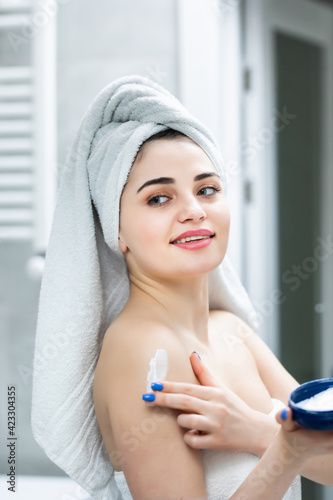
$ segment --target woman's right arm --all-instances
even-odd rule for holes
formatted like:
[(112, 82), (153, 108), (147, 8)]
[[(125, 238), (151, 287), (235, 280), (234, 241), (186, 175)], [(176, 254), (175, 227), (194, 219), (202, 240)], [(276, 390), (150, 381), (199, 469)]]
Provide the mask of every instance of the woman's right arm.
[(121, 464), (130, 490), (134, 499), (175, 499), (179, 498), (206, 499), (205, 482), (200, 451), (192, 449), (185, 444), (183, 437), (184, 432), (177, 423), (178, 412), (174, 410), (157, 408), (146, 405), (142, 400), (142, 394), (145, 390), (150, 358), (154, 357), (157, 348), (165, 348), (169, 355), (169, 364), (168, 377), (172, 380), (178, 379), (191, 383), (197, 383), (186, 353), (170, 334), (156, 333), (156, 328), (150, 336), (146, 329), (139, 329), (129, 335), (123, 332), (117, 332), (104, 341), (103, 347), (96, 372), (96, 384), (101, 395), (101, 384), (108, 412), (116, 450), (108, 450), (110, 457), (117, 457), (117, 462)]

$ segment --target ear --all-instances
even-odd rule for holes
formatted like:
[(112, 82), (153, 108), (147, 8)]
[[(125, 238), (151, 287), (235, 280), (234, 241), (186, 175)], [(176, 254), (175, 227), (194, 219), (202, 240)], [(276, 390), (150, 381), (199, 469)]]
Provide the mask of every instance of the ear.
[(118, 244), (119, 248), (122, 253), (126, 253), (128, 249), (127, 245), (126, 245), (121, 236), (119, 236), (118, 239)]

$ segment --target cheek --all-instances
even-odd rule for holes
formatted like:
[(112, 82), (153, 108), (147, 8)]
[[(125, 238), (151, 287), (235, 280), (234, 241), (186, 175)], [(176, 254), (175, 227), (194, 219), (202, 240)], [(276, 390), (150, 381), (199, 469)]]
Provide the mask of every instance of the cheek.
[(124, 221), (124, 227), (126, 227), (125, 237), (128, 246), (132, 253), (141, 254), (145, 255), (145, 254), (149, 253), (150, 249), (164, 241), (167, 237), (164, 224), (163, 223), (160, 216), (158, 216), (153, 213), (146, 212), (142, 214), (137, 211), (129, 218), (127, 217)]
[(228, 206), (225, 210), (224, 215), (224, 220), (225, 224), (228, 229), (229, 232), (231, 218), (229, 209)]
[(216, 213), (217, 221), (218, 225), (221, 229), (224, 233), (224, 231), (228, 231), (229, 233), (230, 223), (230, 218), (231, 220), (229, 208), (226, 204), (222, 204), (218, 209)]

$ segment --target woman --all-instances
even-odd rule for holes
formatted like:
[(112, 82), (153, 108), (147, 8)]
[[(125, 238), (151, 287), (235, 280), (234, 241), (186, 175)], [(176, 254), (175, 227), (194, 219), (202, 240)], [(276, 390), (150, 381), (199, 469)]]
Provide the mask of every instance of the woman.
[[(130, 295), (126, 306), (107, 330), (95, 375), (94, 393), (96, 414), (108, 452), (119, 470), (123, 470), (133, 498), (206, 498), (230, 498), (257, 461), (251, 453), (260, 456), (276, 434), (278, 425), (272, 418), (272, 398), (287, 402), (289, 394), (298, 384), (283, 368), (266, 346), (237, 316), (225, 311), (208, 311), (208, 273), (217, 267), (225, 256), (228, 241), (230, 217), (226, 200), (219, 177), (211, 161), (199, 146), (181, 134), (163, 132), (147, 140), (138, 153), (122, 195), (120, 210), (119, 246), (124, 255), (130, 278)], [(154, 418), (153, 408), (143, 405), (140, 398), (150, 360), (157, 349), (166, 349), (170, 362), (167, 380), (181, 380), (185, 385), (165, 384), (164, 390), (177, 390), (199, 397), (196, 401), (191, 398), (173, 399), (163, 393), (156, 393), (155, 404), (186, 412), (164, 411)], [(216, 410), (217, 397), (221, 397), (221, 391), (199, 388), (187, 356), (194, 350), (199, 352), (219, 382), (225, 386), (220, 412)], [(331, 484), (333, 456), (323, 464), (321, 459), (313, 459), (302, 465), (302, 473), (312, 479)], [(218, 420), (216, 427), (221, 434), (213, 440), (210, 431), (211, 422), (200, 413), (200, 395), (204, 403), (211, 400)], [(197, 448), (214, 448), (250, 453), (240, 454), (199, 452)], [(192, 364), (200, 376), (200, 362), (194, 353)], [(298, 486), (295, 482), (288, 498), (296, 498)], [(204, 436), (189, 431), (183, 434), (183, 428), (204, 431)], [(144, 394), (144, 400), (151, 404), (154, 399), (151, 394)], [(223, 469), (228, 469), (228, 477)]]
[[(225, 471), (225, 452), (200, 451), (188, 441), (191, 434), (184, 433), (182, 425), (196, 429), (197, 422), (188, 422), (174, 409), (157, 409), (141, 399), (150, 362), (157, 350), (168, 353), (167, 379), (210, 391), (215, 389), (200, 388), (189, 360), (189, 354), (195, 349), (220, 383), (227, 387), (224, 403), (232, 418), (222, 421), (230, 441), (224, 449), (254, 452), (241, 457), (241, 477), (228, 486), (234, 492), (242, 482), (240, 493), (253, 495), (253, 474), (261, 474), (288, 442), (288, 424), (272, 439), (279, 427), (270, 414), (277, 411), (276, 397), (285, 402), (287, 392), (297, 384), (283, 369), (251, 330), (254, 326), (252, 305), (226, 255), (229, 227), (225, 174), (215, 141), (207, 129), (187, 112), (177, 100), (162, 87), (142, 77), (130, 76), (115, 81), (100, 92), (85, 114), (62, 174), (47, 252), (39, 303), (33, 381), (32, 427), (35, 438), (52, 460), (97, 499), (121, 498), (113, 470), (118, 469), (118, 479), (126, 477), (125, 492), (135, 498), (196, 498), (209, 496)], [(313, 444), (311, 434), (300, 431), (301, 443), (307, 442), (307, 452), (291, 447), (297, 460), (277, 477), (270, 476), (266, 486), (278, 492), (280, 499), (310, 454), (328, 451), (329, 435)], [(165, 385), (163, 392), (156, 392), (156, 403), (178, 407), (179, 401), (162, 400), (170, 386)], [(187, 400), (188, 409), (207, 416), (200, 400)], [(281, 379), (278, 387), (267, 372), (266, 355)], [(216, 498), (229, 495), (226, 485), (228, 473)], [(316, 464), (312, 459), (309, 474), (316, 475)], [(169, 129), (178, 130), (178, 135), (167, 138)], [(260, 455), (267, 449), (259, 463), (253, 453)], [(264, 498), (273, 498), (265, 487)], [(255, 436), (264, 429), (262, 440)]]

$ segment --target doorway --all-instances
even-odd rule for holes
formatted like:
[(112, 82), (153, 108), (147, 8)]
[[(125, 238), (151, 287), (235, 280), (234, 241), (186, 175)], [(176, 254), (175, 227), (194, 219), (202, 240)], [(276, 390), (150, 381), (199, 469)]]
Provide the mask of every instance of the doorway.
[[(244, 140), (257, 145), (256, 155), (243, 156), (244, 174), (248, 196), (244, 207), (246, 287), (259, 314), (259, 332), (277, 355), (284, 365), (300, 383), (319, 377), (332, 376), (333, 360), (332, 326), (333, 272), (332, 266), (333, 254), (332, 236), (333, 222), (333, 174), (331, 138), (333, 134), (333, 115), (332, 92), (333, 84), (332, 9), (319, 4), (301, 0), (247, 0), (243, 5), (244, 59), (248, 84), (244, 94)], [(303, 500), (333, 500), (333, 488), (325, 488), (303, 479)]]
[[(322, 65), (320, 47), (282, 33), (275, 33), (276, 65), (276, 94), (277, 108), (291, 110), (295, 119), (277, 138), (278, 218), (278, 248), (279, 260), (278, 264), (279, 286), (285, 299), (279, 308), (280, 335), (279, 340), (280, 360), (289, 372), (301, 383), (318, 378), (321, 374), (321, 323), (322, 305), (320, 293), (320, 281), (323, 252), (315, 252), (322, 235), (320, 224), (320, 184), (321, 176), (320, 139), (322, 107), (321, 98)], [(303, 479), (303, 499), (321, 499), (320, 487), (314, 483)]]

